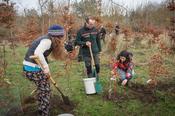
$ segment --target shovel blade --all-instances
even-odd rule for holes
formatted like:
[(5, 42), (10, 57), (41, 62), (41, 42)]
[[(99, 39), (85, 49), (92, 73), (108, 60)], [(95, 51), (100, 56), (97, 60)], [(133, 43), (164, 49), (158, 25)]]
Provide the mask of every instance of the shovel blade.
[(99, 80), (99, 78), (96, 72), (96, 70), (94, 66), (92, 71), (93, 77), (97, 78), (96, 79), (95, 85), (95, 89), (97, 94), (102, 93), (102, 86)]
[(95, 84), (95, 89), (97, 93), (102, 93), (102, 86), (100, 82), (98, 80)]
[(68, 96), (62, 96), (62, 98), (65, 104), (67, 105), (71, 105), (71, 103)]

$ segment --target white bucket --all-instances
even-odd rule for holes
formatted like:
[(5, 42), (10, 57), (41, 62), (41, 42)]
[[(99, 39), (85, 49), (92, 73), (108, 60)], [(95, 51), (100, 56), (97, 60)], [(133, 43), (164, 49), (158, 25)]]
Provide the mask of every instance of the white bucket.
[(96, 78), (86, 78), (84, 79), (83, 79), (85, 87), (85, 90), (86, 94), (92, 94), (96, 93), (95, 86)]
[(59, 116), (75, 116), (73, 114), (65, 113), (63, 114), (56, 115)]

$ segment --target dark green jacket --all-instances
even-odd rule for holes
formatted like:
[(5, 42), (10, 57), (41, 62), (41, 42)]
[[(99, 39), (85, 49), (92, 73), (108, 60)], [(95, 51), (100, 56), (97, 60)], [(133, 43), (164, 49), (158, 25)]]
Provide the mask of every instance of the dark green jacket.
[(92, 46), (92, 50), (93, 54), (99, 54), (97, 53), (101, 52), (101, 47), (100, 38), (99, 38), (97, 29), (95, 28), (90, 29), (84, 26), (85, 27), (83, 27), (78, 31), (76, 40), (76, 44), (80, 46), (82, 51), (82, 55), (85, 56), (90, 56), (90, 53), (89, 48), (90, 47), (86, 46), (86, 42), (89, 41), (90, 41)]

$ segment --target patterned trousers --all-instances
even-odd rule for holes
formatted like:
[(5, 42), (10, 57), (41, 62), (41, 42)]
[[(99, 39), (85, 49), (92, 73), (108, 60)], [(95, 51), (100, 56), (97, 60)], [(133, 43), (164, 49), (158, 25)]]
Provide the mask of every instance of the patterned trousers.
[(38, 106), (38, 110), (39, 116), (49, 116), (50, 100), (50, 98), (51, 94), (50, 96), (51, 91), (50, 88), (50, 84), (47, 77), (43, 72), (44, 71), (35, 71), (37, 72), (32, 71), (28, 72), (30, 71), (24, 71), (25, 75), (29, 80), (34, 82), (36, 84), (37, 88), (37, 94)]

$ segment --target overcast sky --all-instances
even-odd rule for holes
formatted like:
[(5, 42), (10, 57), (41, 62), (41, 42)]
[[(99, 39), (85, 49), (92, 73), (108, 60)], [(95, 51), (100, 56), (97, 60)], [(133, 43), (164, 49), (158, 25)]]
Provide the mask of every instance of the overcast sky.
[[(140, 5), (143, 4), (141, 5), (148, 3), (146, 2), (160, 3), (165, 0), (112, 0), (115, 2), (121, 5), (123, 5), (129, 9), (131, 9), (135, 8)], [(33, 8), (38, 9), (38, 0), (10, 0), (16, 3), (16, 8), (19, 10), (21, 10), (25, 8), (29, 9)], [(109, 1), (107, 0), (102, 0), (107, 2)], [(64, 1), (68, 1), (66, 0), (61, 0)], [(74, 0), (70, 0), (72, 1)]]

